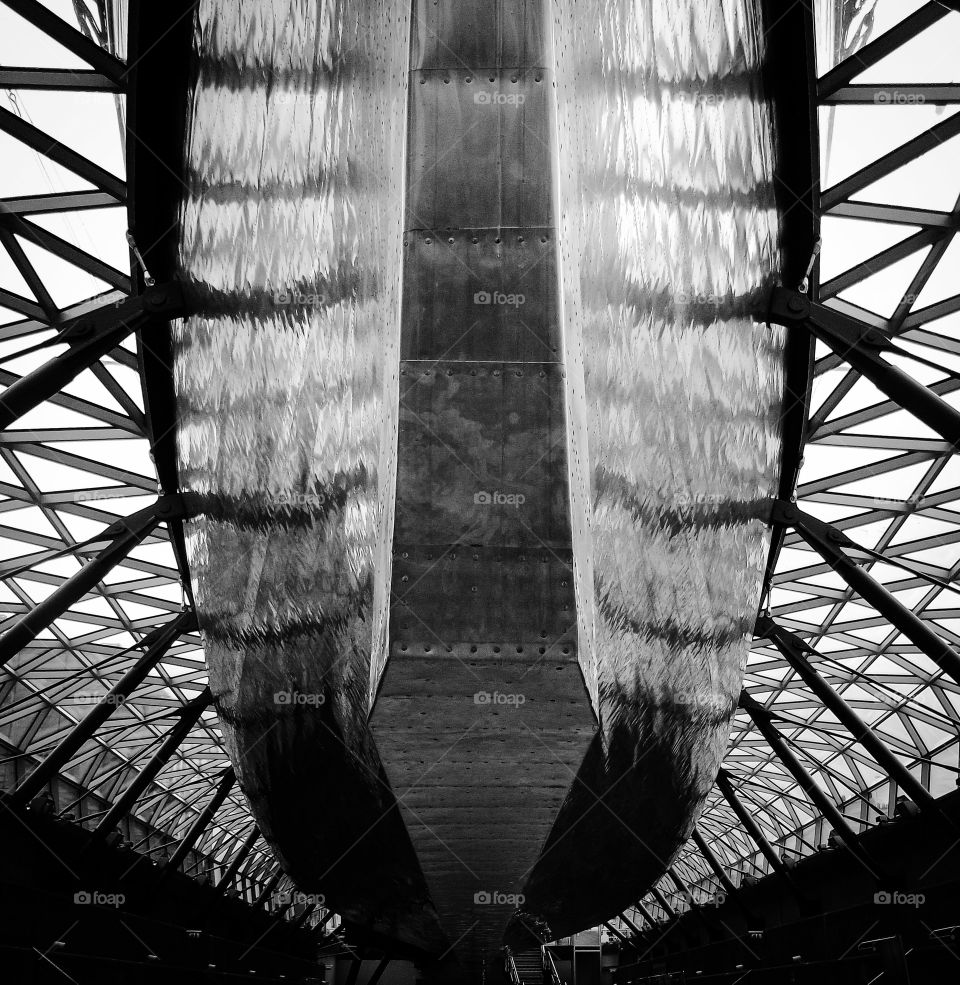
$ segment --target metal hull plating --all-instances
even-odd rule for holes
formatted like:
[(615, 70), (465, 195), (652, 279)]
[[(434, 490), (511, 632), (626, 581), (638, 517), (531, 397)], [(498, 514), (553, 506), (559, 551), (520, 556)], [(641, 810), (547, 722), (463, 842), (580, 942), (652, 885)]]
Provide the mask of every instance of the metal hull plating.
[(187, 528), (190, 561), (209, 672), (228, 751), (257, 821), (281, 863), (305, 891), (325, 893), (329, 906), (350, 921), (423, 949), (446, 947), (367, 726), (372, 680), (384, 657), (396, 442), (401, 170), (406, 23), (388, 2), (227, 4), (207, 0), (199, 5), (195, 30), (196, 72), (187, 142), (188, 195), (182, 207), (181, 269), (202, 315), (186, 320), (174, 334), (181, 486), (199, 497), (203, 509)]
[(318, 892), (354, 925), (459, 964), (438, 969), (439, 980), (480, 980), (502, 944), (552, 938), (607, 919), (646, 892), (688, 837), (724, 752), (762, 585), (767, 546), (766, 506), (780, 479), (783, 335), (749, 317), (778, 264), (772, 129), (762, 88), (761, 0), (555, 0), (414, 0), (408, 63), (405, 3), (239, 4), (200, 3), (181, 251), (183, 274), (203, 313), (175, 330), (181, 485), (203, 504), (187, 535), (212, 687), (237, 777), (278, 857), (303, 890)]
[[(761, 80), (764, 54), (760, 5), (753, 0), (575, 3), (555, 4), (566, 354), (570, 375), (570, 439), (583, 470), (573, 478), (575, 524), (590, 531), (576, 557), (581, 660), (597, 701), (601, 727), (525, 890), (528, 906), (559, 936), (608, 918), (634, 903), (663, 872), (688, 837), (725, 751), (760, 597), (768, 544), (767, 515), (780, 478), (784, 334), (751, 318), (778, 268), (778, 221), (773, 192), (774, 156), (770, 115)], [(522, 940), (527, 928), (517, 922), (510, 938)]]

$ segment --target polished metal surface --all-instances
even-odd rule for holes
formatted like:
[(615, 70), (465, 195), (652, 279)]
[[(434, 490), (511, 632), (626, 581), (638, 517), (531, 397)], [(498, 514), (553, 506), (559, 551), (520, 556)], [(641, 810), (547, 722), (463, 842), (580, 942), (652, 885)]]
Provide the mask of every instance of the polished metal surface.
[(305, 891), (322, 891), (338, 914), (421, 948), (445, 946), (366, 725), (374, 681), (385, 656), (396, 440), (397, 352), (401, 249), (400, 218), (407, 19), (390, 3), (302, 4), (291, 1), (236, 5), (204, 0), (195, 26), (196, 71), (187, 147), (189, 191), (183, 204), (182, 274), (203, 315), (186, 320), (175, 332), (181, 484), (200, 498), (204, 511), (189, 527), (190, 562), (211, 683), (228, 751), (262, 832), (286, 870)]
[(411, 68), (398, 466), (390, 656), (370, 723), (435, 905), (461, 968), (443, 968), (440, 979), (493, 977), (508, 922), (524, 911), (523, 886), (596, 729), (595, 718), (579, 667), (572, 560), (557, 239), (554, 205), (553, 101), (543, 0), (503, 3), (482, 0), (440, 5), (417, 1)]

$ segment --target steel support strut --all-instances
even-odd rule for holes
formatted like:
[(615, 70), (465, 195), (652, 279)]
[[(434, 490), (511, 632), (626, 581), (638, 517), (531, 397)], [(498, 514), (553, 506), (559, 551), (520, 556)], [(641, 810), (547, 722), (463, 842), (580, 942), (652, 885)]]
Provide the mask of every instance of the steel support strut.
[(258, 908), (265, 903), (274, 892), (284, 875), (283, 869), (278, 866), (273, 875), (268, 879), (259, 895), (255, 899), (253, 905)]
[(184, 513), (183, 502), (178, 495), (160, 497), (153, 505), (110, 525), (102, 534), (102, 538), (111, 542), (95, 559), (87, 563), (80, 571), (64, 582), (49, 596), (36, 605), (0, 637), (0, 666), (4, 665), (24, 647), (66, 611), (73, 604), (90, 591), (146, 537), (162, 522), (182, 517)]
[(789, 871), (780, 857), (766, 838), (752, 814), (746, 809), (739, 799), (730, 781), (729, 775), (722, 768), (718, 773), (716, 785), (749, 835), (775, 871), (788, 882), (792, 889), (799, 895), (799, 892)]
[(621, 943), (638, 953), (637, 945), (632, 942), (619, 930), (614, 926), (612, 922), (604, 922), (604, 926), (613, 934), (618, 938)]
[(729, 898), (735, 899), (736, 888), (717, 857), (698, 829), (694, 828), (692, 838), (710, 868), (714, 873)]
[(366, 985), (378, 985), (391, 960), (389, 956), (385, 956), (381, 960)]
[(225, 771), (210, 801), (203, 811), (197, 817), (178, 845), (167, 865), (166, 871), (171, 872), (178, 869), (203, 833), (229, 794), (236, 780), (235, 772), (232, 767)]
[(37, 767), (20, 784), (11, 795), (11, 802), (25, 804), (38, 794), (43, 788), (71, 759), (83, 745), (143, 681), (151, 670), (163, 659), (169, 648), (180, 635), (197, 630), (196, 615), (191, 611), (185, 611), (147, 635), (141, 642), (144, 652), (120, 679)]
[(788, 327), (801, 326), (828, 346), (840, 357), (894, 401), (943, 437), (955, 452), (960, 446), (960, 412), (935, 393), (883, 358), (880, 353), (897, 351), (892, 340), (884, 333), (832, 308), (811, 300), (801, 293), (776, 286), (772, 293), (766, 317), (771, 321)]
[(877, 865), (859, 845), (858, 836), (841, 812), (815, 781), (794, 753), (772, 721), (772, 713), (743, 691), (740, 698), (740, 707), (747, 711), (752, 720), (766, 740), (777, 757), (821, 813), (842, 839), (844, 846), (873, 873)]
[(849, 731), (851, 735), (871, 756), (877, 763), (919, 807), (931, 806), (935, 800), (916, 778), (906, 768), (877, 734), (860, 717), (847, 703), (842, 696), (827, 683), (806, 659), (805, 652), (813, 652), (799, 636), (780, 627), (770, 617), (761, 617), (757, 622), (755, 633), (758, 637), (765, 637), (771, 640), (792, 668), (810, 689)]
[(114, 803), (97, 825), (92, 834), (96, 837), (102, 837), (112, 830), (130, 810), (145, 789), (153, 780), (212, 702), (212, 694), (207, 686), (203, 691), (180, 710), (180, 720), (172, 727), (156, 752), (123, 793)]
[(131, 333), (154, 317), (172, 318), (185, 312), (185, 306), (181, 287), (175, 283), (149, 288), (142, 294), (88, 313), (65, 325), (55, 341), (69, 343), (70, 348), (15, 382), (0, 395), (0, 430), (8, 428), (19, 418), (60, 391), (81, 372), (118, 346)]
[(642, 936), (642, 931), (624, 914), (620, 914), (617, 919), (621, 920), (624, 923), (634, 936), (638, 938)]
[(228, 889), (235, 878), (242, 864), (252, 850), (260, 835), (259, 828), (255, 823), (246, 839), (237, 851), (223, 876), (216, 885), (215, 889), (219, 894)]
[(913, 612), (902, 604), (883, 586), (845, 554), (840, 548), (861, 549), (843, 533), (831, 525), (813, 517), (788, 502), (776, 501), (772, 511), (772, 523), (790, 526), (815, 550), (844, 581), (886, 619), (914, 643), (956, 683), (960, 684), (960, 656)]
[(650, 890), (655, 899), (667, 915), (668, 920), (675, 920), (679, 917), (676, 912), (664, 895), (655, 885)]

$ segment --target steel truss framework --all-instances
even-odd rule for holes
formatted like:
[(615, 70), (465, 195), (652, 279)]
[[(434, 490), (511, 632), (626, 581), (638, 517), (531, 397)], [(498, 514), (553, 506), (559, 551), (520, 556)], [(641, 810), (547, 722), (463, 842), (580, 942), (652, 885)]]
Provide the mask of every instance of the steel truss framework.
[[(768, 598), (770, 619), (760, 623), (723, 769), (693, 838), (657, 887), (610, 928), (630, 938), (640, 929), (784, 865), (783, 860), (817, 851), (832, 829), (856, 833), (893, 814), (901, 794), (923, 808), (960, 776), (960, 680), (950, 672), (960, 641), (960, 480), (955, 435), (923, 425), (906, 390), (880, 391), (862, 358), (879, 356), (955, 408), (960, 388), (960, 255), (954, 243), (960, 209), (960, 79), (910, 77), (901, 55), (942, 33), (947, 50), (960, 33), (956, 4), (912, 1), (864, 46), (840, 59), (826, 51), (819, 67), (820, 138), (842, 172), (820, 193), (824, 248), (813, 278), (813, 299), (850, 318), (855, 328), (882, 332), (882, 344), (818, 345), (805, 456), (794, 515), (786, 503), (774, 517), (788, 527)], [(169, 537), (177, 512), (153, 513), (158, 491), (141, 388), (141, 355), (151, 342), (137, 327), (142, 298), (132, 299), (122, 158), (103, 152), (106, 121), (124, 118), (125, 54), (113, 4), (4, 0), (3, 17), (35, 63), (0, 65), (0, 148), (19, 170), (13, 190), (0, 184), (0, 384), (11, 389), (0, 434), (0, 605), (7, 648), (0, 685), (3, 785), (27, 800), (50, 782), (60, 810), (92, 829), (120, 824), (142, 850), (168, 850), (190, 872), (216, 865), (226, 886), (245, 873), (249, 898), (263, 900), (283, 883), (235, 785), (209, 702), (202, 650)], [(809, 532), (821, 520), (841, 532), (826, 539), (887, 590), (894, 605), (870, 606)], [(47, 382), (33, 402), (16, 383), (33, 372)], [(881, 136), (864, 141), (864, 112)], [(80, 105), (91, 118), (85, 132), (74, 123)], [(175, 312), (175, 296), (154, 302)], [(23, 782), (46, 759), (48, 771)]]
[[(191, 613), (180, 617), (187, 600), (165, 522), (158, 517), (139, 530), (134, 519), (157, 502), (158, 484), (150, 453), (140, 374), (144, 298), (132, 298), (122, 154), (125, 84), (123, 4), (10, 0), (0, 10), (14, 56), (37, 64), (11, 63), (5, 48), (0, 69), (0, 148), (5, 173), (0, 186), (0, 384), (7, 388), (0, 400), (0, 606), (7, 650), (0, 662), (0, 755), (3, 785), (16, 802), (50, 788), (59, 813), (107, 835), (117, 826), (133, 846), (198, 876), (223, 878), (224, 890), (241, 890), (251, 902), (285, 886), (236, 786), (207, 695), (201, 640)], [(153, 289), (153, 312), (177, 314), (179, 292)], [(69, 593), (71, 581), (92, 561), (94, 584)], [(287, 917), (303, 922), (320, 916), (288, 907)], [(56, 749), (46, 774), (23, 781)], [(126, 540), (111, 558), (107, 549), (118, 533)], [(57, 618), (37, 620), (39, 610), (52, 604)], [(65, 606), (54, 604), (64, 590), (71, 596)]]

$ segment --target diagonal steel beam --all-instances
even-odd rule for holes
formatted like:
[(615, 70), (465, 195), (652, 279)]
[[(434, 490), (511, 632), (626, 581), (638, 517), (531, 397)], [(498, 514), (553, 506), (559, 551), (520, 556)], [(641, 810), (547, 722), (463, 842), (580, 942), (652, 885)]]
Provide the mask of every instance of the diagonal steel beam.
[(224, 874), (215, 887), (215, 891), (221, 894), (229, 887), (236, 877), (241, 866), (252, 850), (260, 835), (259, 827), (254, 823), (247, 837), (237, 851)]
[(236, 774), (231, 766), (225, 771), (212, 796), (210, 801), (201, 813), (196, 818), (178, 845), (167, 865), (164, 874), (178, 869), (212, 820), (217, 811), (227, 798), (236, 780)]
[(90, 65), (109, 79), (119, 88), (123, 86), (126, 74), (126, 65), (69, 23), (53, 13), (48, 7), (36, 0), (3, 0), (4, 4)]
[(57, 341), (70, 342), (70, 348), (15, 382), (0, 394), (0, 431), (8, 428), (19, 418), (61, 390), (82, 371), (92, 365), (117, 346), (131, 333), (155, 317), (174, 318), (186, 311), (182, 290), (177, 283), (149, 288), (142, 294), (99, 309), (65, 325)]
[(51, 136), (5, 108), (0, 107), (0, 128), (35, 151), (76, 174), (118, 200), (126, 200), (126, 186), (125, 182)]
[(203, 713), (212, 703), (212, 695), (208, 687), (181, 709), (180, 720), (171, 728), (158, 749), (94, 828), (93, 837), (101, 838), (114, 829), (121, 820), (127, 815), (148, 785), (152, 782), (198, 721)]
[(745, 710), (768, 743), (776, 756), (841, 838), (845, 848), (858, 858), (872, 874), (879, 875), (876, 861), (859, 845), (859, 837), (842, 813), (814, 780), (773, 723), (771, 712), (744, 691), (740, 698), (740, 707)]
[(0, 667), (5, 664), (77, 601), (90, 591), (144, 539), (159, 523), (183, 517), (184, 513), (183, 500), (178, 496), (164, 496), (150, 506), (113, 524), (103, 532), (102, 539), (111, 541), (100, 554), (19, 619), (0, 638)]
[(817, 85), (817, 93), (819, 101), (825, 101), (859, 74), (950, 13), (945, 6), (934, 2), (929, 2), (844, 60), (820, 79)]
[(755, 631), (756, 635), (770, 639), (791, 667), (811, 690), (848, 730), (853, 738), (868, 751), (875, 761), (919, 807), (933, 806), (934, 799), (931, 795), (891, 751), (885, 743), (820, 675), (807, 660), (805, 654), (814, 652), (801, 638), (779, 626), (771, 618), (763, 616), (758, 620)]
[(899, 405), (941, 435), (955, 451), (960, 447), (960, 412), (934, 392), (882, 358), (881, 352), (897, 352), (892, 340), (883, 332), (865, 325), (848, 315), (813, 301), (798, 292), (778, 287), (772, 290), (767, 317), (772, 321), (787, 327), (800, 327), (813, 334)]
[(196, 615), (191, 611), (185, 611), (144, 637), (140, 645), (144, 647), (144, 652), (119, 680), (57, 746), (15, 790), (10, 797), (15, 802), (25, 804), (33, 798), (71, 759), (80, 748), (132, 693), (166, 654), (170, 646), (184, 633), (197, 631)]
[(772, 511), (772, 522), (793, 527), (800, 535), (850, 587), (906, 636), (955, 682), (960, 684), (960, 656), (915, 613), (905, 606), (867, 572), (847, 556), (841, 548), (862, 549), (837, 528), (806, 513), (792, 503), (776, 501)]
[(780, 857), (766, 838), (752, 814), (744, 807), (730, 781), (729, 773), (722, 769), (718, 772), (717, 781), (717, 786), (721, 793), (740, 821), (742, 826), (775, 871), (788, 883), (795, 894), (799, 896), (799, 892), (789, 871)]

